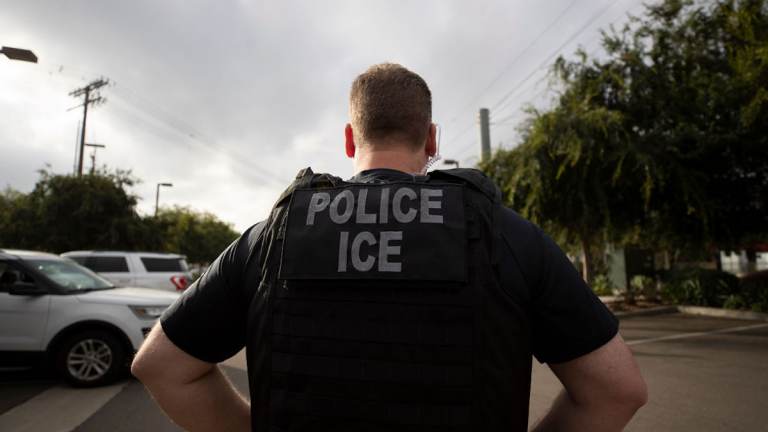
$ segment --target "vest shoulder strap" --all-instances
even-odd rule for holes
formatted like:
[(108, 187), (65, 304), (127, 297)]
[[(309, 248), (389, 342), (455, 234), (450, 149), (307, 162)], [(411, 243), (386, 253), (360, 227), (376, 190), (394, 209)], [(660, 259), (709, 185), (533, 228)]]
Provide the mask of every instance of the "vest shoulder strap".
[(438, 180), (442, 180), (452, 182), (458, 181), (468, 185), (479, 191), (485, 195), (495, 204), (501, 203), (501, 193), (497, 186), (481, 171), (476, 169), (460, 168), (446, 170), (434, 170), (429, 173), (429, 177)]
[(321, 188), (334, 187), (345, 183), (343, 179), (332, 175), (323, 173), (317, 174), (312, 171), (311, 167), (307, 167), (298, 172), (294, 180), (283, 192), (280, 196), (275, 205), (277, 207), (284, 203), (284, 201), (290, 197), (296, 189), (307, 188)]

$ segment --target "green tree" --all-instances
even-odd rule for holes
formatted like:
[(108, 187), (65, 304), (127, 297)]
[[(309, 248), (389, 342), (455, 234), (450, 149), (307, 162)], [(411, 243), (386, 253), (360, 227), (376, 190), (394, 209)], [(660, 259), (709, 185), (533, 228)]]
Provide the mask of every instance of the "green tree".
[(713, 246), (728, 247), (767, 231), (768, 217), (765, 206), (768, 195), (768, 135), (763, 131), (768, 121), (768, 10), (765, 1), (754, 0), (705, 3), (681, 0), (668, 0), (646, 8), (646, 13), (620, 30), (602, 35), (607, 57), (589, 60), (582, 52), (575, 61), (558, 60), (552, 69), (560, 94), (555, 106), (544, 112), (533, 111), (522, 128), (523, 141), (515, 150), (499, 152), (481, 167), (502, 185), (509, 205), (554, 232), (567, 243), (585, 250), (587, 277), (591, 279), (591, 255), (595, 255), (594, 243), (609, 241), (692, 251), (704, 251)]
[(30, 224), (31, 214), (26, 195), (10, 188), (6, 188), (4, 191), (0, 192), (0, 247), (9, 247), (28, 243), (27, 237), (26, 233), (30, 231)]
[(605, 36), (604, 44), (610, 57), (607, 61), (571, 66), (577, 70), (598, 70), (605, 79), (603, 106), (624, 113), (626, 131), (635, 156), (632, 167), (637, 172), (647, 172), (643, 192), (649, 223), (645, 224), (644, 231), (649, 238), (638, 240), (690, 250), (702, 250), (714, 245), (725, 247), (739, 244), (756, 233), (765, 233), (767, 219), (764, 204), (768, 191), (768, 138), (762, 130), (768, 120), (768, 106), (764, 97), (768, 80), (768, 18), (765, 1), (722, 1), (711, 3), (669, 0), (648, 8), (644, 18), (637, 18), (620, 32)]
[(584, 276), (590, 283), (594, 274), (595, 260), (600, 254), (599, 245), (628, 226), (627, 207), (635, 202), (624, 203), (620, 180), (626, 149), (622, 114), (593, 103), (599, 92), (596, 80), (582, 79), (567, 89), (556, 107), (546, 112), (531, 111), (532, 117), (524, 131), (524, 143), (512, 151), (499, 151), (486, 163), (480, 165), (501, 187), (508, 205), (517, 210), (524, 216), (541, 225), (561, 242), (584, 253)]
[(49, 251), (58, 253), (75, 249), (133, 249), (145, 247), (149, 239), (147, 231), (135, 209), (137, 198), (126, 190), (137, 181), (127, 172), (118, 171), (114, 173), (101, 172), (83, 176), (57, 175), (41, 169), (39, 179), (32, 192), (26, 195), (6, 191), (3, 199), (0, 235), (5, 246)]
[(231, 225), (220, 220), (214, 215), (204, 212), (197, 212), (185, 207), (177, 207), (161, 209), (156, 218), (148, 222), (154, 225), (155, 233), (159, 236), (162, 250), (186, 255), (190, 262), (199, 263), (209, 263), (225, 249), (238, 235)]

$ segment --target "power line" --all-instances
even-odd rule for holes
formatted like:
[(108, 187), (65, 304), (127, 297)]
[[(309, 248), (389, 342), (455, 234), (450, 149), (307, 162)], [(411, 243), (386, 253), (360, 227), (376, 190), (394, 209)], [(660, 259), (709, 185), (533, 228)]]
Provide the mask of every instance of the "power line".
[[(505, 122), (514, 118), (518, 118), (522, 116), (521, 114), (511, 114), (499, 120), (494, 124)], [(602, 44), (598, 43), (587, 55), (587, 57), (592, 57), (602, 48)], [(534, 100), (541, 96), (542, 94), (551, 89), (547, 87), (529, 99)], [(596, 40), (601, 36), (599, 34), (587, 41), (585, 46), (589, 46)], [(512, 99), (510, 99), (505, 105), (501, 107), (495, 112), (499, 112), (510, 106)], [(628, 13), (643, 5), (642, 4), (637, 4), (626, 10), (625, 13)], [(612, 23), (611, 22), (611, 26), (617, 23), (618, 19)]]
[[(223, 155), (233, 162), (243, 167), (247, 176), (260, 182), (268, 181), (283, 187), (290, 176), (285, 176), (286, 180), (282, 181), (280, 176), (258, 164), (249, 161), (250, 157), (222, 146), (201, 133), (188, 123), (171, 114), (157, 104), (141, 95), (121, 82), (119, 86), (115, 86), (115, 81), (110, 81), (109, 83), (121, 100), (128, 103), (141, 113), (153, 119), (167, 128), (184, 136), (189, 142), (214, 153)], [(87, 75), (98, 76), (93, 71), (61, 64), (47, 62), (43, 62), (46, 71), (36, 69), (35, 72), (45, 74), (49, 76), (60, 75), (66, 78), (76, 80), (85, 80)], [(178, 143), (159, 134), (155, 135), (171, 143)]]
[[(187, 132), (172, 126), (168, 123), (131, 103), (131, 106), (139, 113), (153, 120), (154, 124), (148, 121), (148, 119), (137, 116), (137, 118), (143, 121), (145, 125), (150, 126), (148, 131), (153, 133), (166, 142), (173, 143), (179, 142), (168, 138), (168, 132), (180, 134), (186, 139), (185, 142), (196, 146), (217, 155), (223, 156), (243, 169), (239, 170), (241, 175), (260, 182), (271, 182), (277, 185), (285, 186), (275, 177), (269, 176), (260, 172), (260, 169), (254, 169), (254, 166), (242, 159), (239, 159), (213, 145), (199, 139), (196, 139)], [(164, 126), (162, 133), (159, 126)], [(127, 98), (122, 100), (128, 102)]]
[[(122, 84), (117, 88), (122, 88), (130, 93), (130, 97), (126, 97), (126, 94), (122, 94), (123, 99), (145, 114), (150, 116), (194, 142), (218, 153), (222, 153), (233, 161), (246, 167), (250, 173), (256, 172), (261, 177), (261, 173), (266, 174), (262, 180), (265, 179), (279, 185), (283, 186), (284, 182), (280, 180), (282, 176), (278, 175), (263, 167), (248, 161), (249, 157), (233, 151), (229, 148), (222, 146), (198, 131), (193, 127), (184, 121), (174, 116), (156, 104), (141, 96), (133, 90)], [(253, 171), (256, 166), (259, 171)], [(133, 100), (130, 98), (139, 99), (139, 101)]]
[(448, 142), (452, 142), (456, 140), (457, 140), (464, 135), (470, 130), (477, 124), (476, 122), (472, 122), (465, 128), (460, 132), (454, 136), (451, 140), (445, 140)]
[[(519, 125), (519, 122), (512, 122), (515, 120), (524, 117), (525, 113), (518, 113), (514, 114), (511, 114), (493, 123), (495, 125)], [(529, 99), (534, 100), (543, 95), (546, 91), (551, 90), (548, 86)], [(601, 45), (598, 45), (588, 53), (587, 57), (591, 57), (601, 49)], [(500, 142), (507, 142), (518, 133), (513, 134), (508, 136)], [(458, 154), (460, 155), (471, 147), (474, 143), (462, 149)], [(594, 37), (586, 44), (588, 45), (595, 41), (598, 37)], [(636, 9), (634, 7), (629, 10)], [(503, 106), (500, 110), (504, 110)], [(509, 107), (509, 104), (505, 105)]]
[[(525, 93), (525, 91), (532, 87), (535, 89), (547, 76), (546, 73), (537, 81), (522, 88), (522, 91), (518, 93), (517, 97), (508, 99), (506, 103), (499, 107), (494, 107), (495, 116), (497, 116), (512, 105), (512, 102)], [(536, 95), (529, 99), (534, 99), (549, 89), (549, 86), (545, 86), (543, 90), (539, 91)], [(533, 76), (536, 73), (546, 69), (546, 67), (540, 67), (533, 72)]]
[[(614, 6), (621, 0), (615, 0), (608, 4), (591, 16), (577, 31), (572, 34), (536, 68), (521, 81), (520, 81), (495, 104), (491, 109), (491, 113), (493, 113), (518, 90), (524, 86), (536, 73), (546, 68), (548, 63), (578, 36), (586, 30), (592, 24)], [(450, 141), (455, 140), (467, 132), (463, 130), (460, 135), (455, 136)], [(559, 20), (560, 16), (550, 24), (547, 29), (553, 26)], [(559, 15), (563, 16), (573, 4), (571, 4)], [(500, 107), (499, 111), (503, 110), (507, 105)], [(456, 120), (454, 117), (449, 124)], [(540, 38), (543, 33), (536, 38)], [(480, 95), (488, 89), (486, 88)], [(473, 124), (468, 127), (471, 128)], [(477, 100), (477, 97), (473, 102)]]
[[(511, 105), (511, 103), (515, 98), (510, 99), (503, 105), (493, 112), (497, 113), (504, 110)], [(594, 49), (589, 52), (587, 56), (592, 57), (597, 51), (601, 49), (602, 45), (598, 44)], [(597, 34), (584, 44), (584, 46), (590, 45), (601, 36)], [(626, 10), (625, 13), (628, 13), (633, 10), (642, 5), (642, 4), (637, 4)], [(544, 70), (546, 67), (539, 67), (536, 71)], [(616, 24), (617, 20), (610, 24), (611, 26)], [(547, 60), (545, 62), (552, 58), (552, 56)]]
[(501, 79), (513, 65), (539, 41), (544, 35), (550, 31), (553, 27), (577, 2), (577, 0), (573, 0), (566, 8), (562, 10), (560, 14), (541, 32), (516, 56), (510, 61), (492, 81), (462, 108), (452, 117), (448, 124), (454, 123), (460, 113), (473, 106), (480, 98), (487, 91)]
[[(508, 121), (521, 116), (521, 113), (517, 112), (513, 112), (506, 116), (501, 118), (502, 119), (495, 120), (494, 124), (504, 123)], [(538, 98), (551, 89), (549, 87), (545, 87), (537, 93), (528, 99), (529, 102)], [(501, 110), (504, 108), (500, 109)]]
[(624, 0), (613, 0), (613, 1), (594, 14), (587, 22), (574, 33), (569, 36), (566, 40), (543, 61), (540, 66), (533, 71), (501, 98), (490, 110), (493, 111), (502, 104), (538, 71), (545, 66), (569, 44), (582, 33), (594, 22), (601, 17), (611, 8), (619, 2)]

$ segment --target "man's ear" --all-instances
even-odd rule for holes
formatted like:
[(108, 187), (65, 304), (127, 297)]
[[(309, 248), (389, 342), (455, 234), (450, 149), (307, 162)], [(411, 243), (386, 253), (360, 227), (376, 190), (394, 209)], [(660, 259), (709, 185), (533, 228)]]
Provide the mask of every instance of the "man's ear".
[(351, 124), (347, 123), (345, 129), (345, 145), (346, 155), (350, 158), (354, 158), (355, 154), (355, 146), (353, 132)]
[(425, 147), (425, 152), (428, 157), (436, 156), (438, 149), (437, 150), (436, 130), (436, 126), (434, 123), (430, 123), (427, 139)]

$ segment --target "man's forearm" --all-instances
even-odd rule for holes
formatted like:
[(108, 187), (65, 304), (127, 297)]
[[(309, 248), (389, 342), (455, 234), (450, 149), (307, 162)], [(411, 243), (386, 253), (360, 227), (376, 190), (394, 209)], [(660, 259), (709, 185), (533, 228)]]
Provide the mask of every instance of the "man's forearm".
[(614, 401), (606, 401), (602, 403), (594, 403), (590, 405), (580, 405), (573, 401), (566, 391), (562, 391), (557, 397), (550, 410), (531, 431), (536, 432), (559, 432), (578, 431), (611, 432), (622, 431), (639, 407), (628, 404), (621, 404)]
[(191, 382), (183, 384), (155, 381), (145, 382), (146, 387), (164, 411), (176, 424), (189, 431), (250, 431), (250, 409), (248, 403), (234, 388), (218, 367), (213, 367), (210, 372)]

